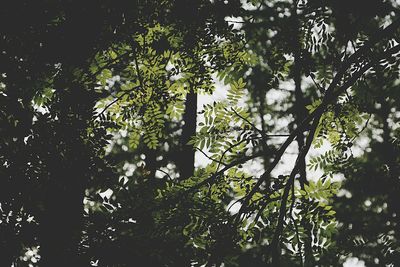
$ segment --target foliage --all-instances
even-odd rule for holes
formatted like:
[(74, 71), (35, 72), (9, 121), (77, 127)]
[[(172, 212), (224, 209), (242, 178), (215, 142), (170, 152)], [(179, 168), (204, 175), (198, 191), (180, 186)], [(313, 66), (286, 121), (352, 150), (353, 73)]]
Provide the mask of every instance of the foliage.
[[(345, 2), (308, 0), (292, 1), (205, 1), (164, 0), (160, 1), (85, 2), (78, 5), (72, 1), (39, 2), (17, 1), (4, 5), (0, 45), (0, 260), (4, 266), (273, 266), (339, 266), (350, 256), (361, 258), (369, 266), (381, 266), (399, 263), (399, 148), (399, 34), (398, 5), (393, 1), (349, 1)], [(226, 97), (197, 106), (198, 101), (220, 92)]]

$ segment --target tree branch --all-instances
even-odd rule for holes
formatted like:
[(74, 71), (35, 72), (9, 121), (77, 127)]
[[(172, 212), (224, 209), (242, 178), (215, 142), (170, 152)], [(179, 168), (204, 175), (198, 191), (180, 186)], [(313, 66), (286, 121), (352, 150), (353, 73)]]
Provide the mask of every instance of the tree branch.
[[(328, 105), (338, 98), (345, 90), (351, 86), (375, 63), (400, 51), (400, 45), (398, 45), (386, 51), (385, 51), (381, 57), (374, 60), (367, 64), (356, 72), (344, 83), (336, 90), (335, 90), (337, 86), (347, 69), (344, 69), (345, 66), (350, 67), (351, 63), (347, 60), (343, 65), (342, 70), (338, 72), (331, 82), (321, 103), (313, 112), (309, 114), (297, 128), (291, 134), (282, 145), (278, 151), (276, 156), (267, 171), (263, 173), (253, 188), (245, 198), (242, 206), (238, 213), (237, 220), (245, 209), (251, 198), (258, 190), (263, 183), (269, 179), (269, 175), (279, 162), (287, 148), (293, 141), (297, 137), (300, 132), (304, 131), (309, 122), (322, 115)], [(364, 53), (366, 49), (361, 48), (349, 58), (357, 59), (361, 56), (360, 53)], [(392, 24), (382, 31), (386, 33), (395, 31)], [(400, 19), (396, 23), (398, 29)], [(369, 41), (367, 47), (372, 46)], [(391, 31), (385, 30), (389, 28)], [(382, 33), (377, 35), (382, 36)], [(378, 38), (372, 38), (375, 40)]]

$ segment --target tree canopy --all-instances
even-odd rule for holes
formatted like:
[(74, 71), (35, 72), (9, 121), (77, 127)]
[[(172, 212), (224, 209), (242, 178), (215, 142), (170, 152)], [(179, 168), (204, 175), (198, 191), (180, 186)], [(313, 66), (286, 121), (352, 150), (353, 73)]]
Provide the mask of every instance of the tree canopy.
[(395, 266), (400, 263), (400, 135), (399, 90), (400, 37), (399, 2), (394, 0), (352, 0), (346, 1), (294, 0), (244, 0), (78, 1), (12, 0), (2, 4), (0, 26), (0, 266), (238, 266), (341, 266), (350, 258), (357, 258), (367, 266)]

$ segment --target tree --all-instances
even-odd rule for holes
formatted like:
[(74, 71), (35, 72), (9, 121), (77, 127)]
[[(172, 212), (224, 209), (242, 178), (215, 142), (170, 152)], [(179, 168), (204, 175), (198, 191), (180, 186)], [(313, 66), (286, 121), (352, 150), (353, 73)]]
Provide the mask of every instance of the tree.
[[(94, 108), (98, 101), (113, 95), (116, 91), (95, 89), (109, 78), (110, 69), (124, 71), (129, 75), (134, 74), (130, 63), (140, 54), (143, 61), (154, 53), (164, 55), (164, 64), (169, 63), (165, 59), (179, 47), (183, 56), (176, 55), (174, 59), (190, 58), (190, 53), (197, 48), (198, 40), (204, 40), (200, 47), (210, 43), (217, 30), (223, 35), (224, 21), (217, 17), (225, 15), (212, 12), (214, 4), (202, 1), (193, 4), (192, 8), (181, 10), (186, 1), (143, 2), (139, 4), (129, 1), (119, 3), (103, 2), (99, 5), (92, 1), (83, 3), (59, 1), (50, 4), (45, 1), (34, 3), (27, 1), (12, 1), (4, 6), (3, 25), (9, 25), (2, 29), (2, 102), (5, 108), (2, 114), (2, 157), (2, 207), (4, 234), (7, 238), (3, 241), (5, 264), (9, 265), (19, 257), (23, 250), (40, 245), (41, 266), (53, 266), (61, 264), (79, 266), (88, 261), (81, 246), (84, 221), (84, 208), (82, 204), (87, 190), (98, 187), (112, 177), (112, 171), (104, 156), (104, 146), (110, 138), (106, 130), (110, 125), (97, 122)], [(171, 38), (167, 43), (162, 39), (152, 40), (149, 44), (139, 38), (147, 33), (154, 34), (152, 30), (164, 33), (164, 38)], [(156, 85), (164, 84), (166, 77), (161, 73), (156, 73), (159, 79), (155, 81)], [(146, 143), (154, 147), (156, 135), (149, 135)], [(225, 5), (228, 14), (232, 13), (236, 3)], [(154, 19), (162, 12), (164, 17), (160, 22)], [(93, 179), (99, 179), (102, 183), (91, 185)], [(161, 102), (157, 97), (164, 92), (160, 90), (154, 98)], [(129, 92), (135, 88), (120, 88)], [(14, 224), (15, 219), (22, 220), (22, 223)], [(140, 92), (148, 93), (144, 87)], [(150, 130), (157, 129), (149, 124)], [(139, 80), (140, 73), (134, 76)], [(21, 16), (20, 22), (14, 20)]]
[[(1, 181), (1, 259), (4, 265), (73, 266), (131, 266), (135, 264), (150, 266), (248, 266), (250, 261), (255, 266), (328, 266), (341, 264), (349, 254), (362, 258), (369, 264), (396, 264), (399, 260), (397, 213), (398, 165), (397, 95), (399, 54), (399, 24), (397, 3), (386, 1), (352, 1), (342, 4), (331, 1), (196, 1), (167, 1), (79, 3), (64, 1), (31, 3), (27, 1), (14, 1), (5, 5), (4, 27), (1, 31), (1, 137), (0, 141)], [(228, 98), (198, 107), (198, 98), (216, 91), (216, 79), (226, 85)], [(357, 156), (352, 150), (367, 139), (370, 150)], [(204, 166), (196, 166), (194, 158), (202, 154), (209, 162)], [(346, 177), (341, 184), (334, 179), (339, 173)], [(292, 150), (296, 155), (293, 161), (285, 158)], [(316, 153), (321, 148), (327, 151), (307, 157), (310, 150)], [(373, 141), (380, 131), (383, 140)], [(16, 22), (17, 13), (24, 18)]]

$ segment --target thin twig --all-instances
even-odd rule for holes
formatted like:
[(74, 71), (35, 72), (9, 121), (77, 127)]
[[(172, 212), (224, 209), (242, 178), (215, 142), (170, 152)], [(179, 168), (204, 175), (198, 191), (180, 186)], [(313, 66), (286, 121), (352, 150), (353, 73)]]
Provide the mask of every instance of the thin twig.
[(309, 75), (311, 78), (313, 82), (320, 92), (323, 93), (325, 92), (325, 88), (324, 88), (316, 82), (313, 76), (314, 75)]
[(232, 107), (231, 109), (235, 114), (237, 116), (243, 120), (247, 123), (254, 129), (258, 132), (263, 136), (264, 136), (264, 132), (260, 129), (258, 128), (246, 118), (242, 116)]
[(174, 181), (174, 179), (172, 179), (172, 177), (166, 172), (160, 169), (156, 169), (156, 171), (159, 171), (163, 173), (167, 176), (170, 181)]
[(212, 161), (214, 161), (214, 162), (223, 164), (224, 166), (228, 165), (226, 163), (219, 161), (209, 156), (201, 149), (196, 147), (196, 151), (197, 150), (202, 153), (205, 157)]
[[(216, 169), (217, 173), (218, 172), (220, 165), (226, 153), (232, 149), (233, 148), (239, 145), (245, 141), (247, 141), (247, 139), (244, 139), (242, 140), (237, 143), (231, 145), (225, 150), (221, 156), (219, 163)], [(225, 165), (226, 167), (226, 164)]]
[(124, 92), (124, 93), (120, 95), (120, 96), (116, 98), (111, 102), (97, 115), (94, 117), (96, 118), (100, 117), (105, 111), (118, 101), (129, 92)]
[(131, 89), (126, 91), (118, 97), (116, 98), (106, 106), (105, 107), (100, 113), (95, 116), (95, 119), (99, 117), (109, 108), (114, 104), (121, 99), (122, 99), (122, 97), (139, 88), (141, 87), (139, 86), (137, 86)]

